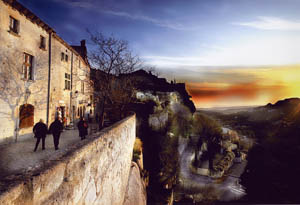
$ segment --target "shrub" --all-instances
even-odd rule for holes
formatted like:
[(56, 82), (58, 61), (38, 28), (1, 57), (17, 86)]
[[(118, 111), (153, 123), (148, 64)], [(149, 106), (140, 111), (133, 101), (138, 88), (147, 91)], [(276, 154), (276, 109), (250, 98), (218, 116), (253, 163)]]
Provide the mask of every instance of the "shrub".
[(210, 140), (210, 139), (215, 138), (219, 138), (223, 135), (221, 125), (216, 121), (203, 114), (199, 113), (195, 113), (193, 117), (192, 126), (192, 131), (194, 135), (204, 136), (205, 137)]
[(134, 151), (140, 151), (141, 153), (142, 149), (142, 143), (141, 139), (137, 137), (135, 140), (134, 147)]
[(136, 138), (135, 141), (133, 151), (133, 161), (137, 162), (140, 158), (140, 157), (142, 150), (142, 141), (138, 138)]
[(253, 141), (248, 139), (249, 140), (240, 140), (239, 142), (240, 150), (244, 152), (248, 152), (251, 147), (252, 149), (253, 143)]
[(186, 107), (180, 104), (173, 104), (171, 107), (169, 116), (169, 120), (170, 126), (169, 131), (173, 133), (176, 136), (180, 136), (185, 137), (189, 136), (189, 135), (191, 131), (191, 124), (192, 116), (189, 109)]

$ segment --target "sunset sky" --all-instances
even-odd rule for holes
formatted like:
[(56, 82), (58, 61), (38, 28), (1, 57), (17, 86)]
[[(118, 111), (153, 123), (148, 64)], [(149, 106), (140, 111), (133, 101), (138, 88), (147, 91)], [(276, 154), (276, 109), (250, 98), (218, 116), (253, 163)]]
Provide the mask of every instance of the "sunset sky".
[(70, 44), (79, 44), (80, 39), (89, 39), (85, 29), (101, 31), (105, 34), (128, 40), (132, 50), (139, 55), (147, 64), (154, 65), (162, 76), (182, 82), (186, 82), (188, 89), (197, 107), (260, 105), (265, 104), (289, 97), (300, 97), (300, 0), (191, 0), (187, 1), (179, 0), (70, 0), (19, 0), (27, 7), (35, 13), (56, 30), (58, 34)]

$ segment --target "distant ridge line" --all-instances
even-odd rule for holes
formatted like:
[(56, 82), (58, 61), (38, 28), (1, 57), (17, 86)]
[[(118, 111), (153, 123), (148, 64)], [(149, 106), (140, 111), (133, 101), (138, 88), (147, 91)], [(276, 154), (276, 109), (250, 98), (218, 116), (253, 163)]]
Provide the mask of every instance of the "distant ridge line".
[(197, 108), (197, 112), (199, 110), (216, 110), (231, 109), (238, 109), (249, 108), (253, 108), (263, 106), (265, 105), (254, 105), (252, 106), (233, 106), (223, 107), (219, 107), (203, 108)]

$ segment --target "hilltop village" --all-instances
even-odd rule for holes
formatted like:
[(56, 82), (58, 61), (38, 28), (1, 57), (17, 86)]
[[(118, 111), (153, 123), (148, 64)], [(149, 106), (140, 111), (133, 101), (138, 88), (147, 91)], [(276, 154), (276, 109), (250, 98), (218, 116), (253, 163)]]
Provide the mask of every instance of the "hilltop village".
[[(139, 69), (126, 73), (118, 74), (105, 73), (103, 70), (95, 69), (89, 59), (85, 40), (81, 40), (79, 45), (70, 45), (65, 41), (47, 24), (27, 8), (15, 0), (0, 0), (0, 66), (1, 70), (0, 85), (0, 117), (2, 121), (0, 128), (0, 144), (16, 143), (32, 139), (32, 127), (42, 118), (48, 126), (58, 115), (62, 120), (65, 130), (73, 130), (81, 117), (85, 117), (90, 124), (96, 124), (95, 133), (89, 136), (87, 141), (83, 142), (64, 153), (59, 153), (60, 160), (56, 160), (45, 154), (48, 165), (35, 170), (31, 168), (16, 175), (25, 175), (21, 180), (10, 176), (4, 181), (13, 185), (1, 189), (0, 202), (10, 202), (15, 205), (24, 200), (30, 203), (50, 203), (58, 199), (62, 203), (68, 200), (78, 203), (105, 204), (112, 202), (116, 204), (123, 204), (126, 190), (133, 166), (138, 168), (137, 181), (141, 181), (137, 196), (143, 196), (141, 201), (171, 203), (176, 199), (176, 187), (185, 188), (181, 182), (186, 180), (182, 169), (182, 161), (184, 153), (189, 153), (192, 157), (187, 160), (190, 172), (197, 175), (217, 179), (224, 177), (233, 164), (243, 162), (248, 150), (242, 138), (236, 132), (224, 129), (217, 123), (201, 113), (197, 112), (183, 83), (170, 82), (157, 76), (149, 70)], [(111, 196), (115, 188), (121, 192), (119, 203)], [(111, 92), (100, 90), (107, 85), (106, 80), (112, 81)], [(102, 185), (112, 190), (109, 194), (101, 190)], [(13, 192), (11, 187), (18, 187), (19, 191)], [(133, 141), (140, 142), (139, 146), (133, 146)], [(53, 183), (47, 181), (56, 175)], [(46, 187), (44, 192), (40, 189), (35, 187)], [(29, 187), (23, 185), (25, 180)], [(67, 200), (68, 194), (73, 197)]]

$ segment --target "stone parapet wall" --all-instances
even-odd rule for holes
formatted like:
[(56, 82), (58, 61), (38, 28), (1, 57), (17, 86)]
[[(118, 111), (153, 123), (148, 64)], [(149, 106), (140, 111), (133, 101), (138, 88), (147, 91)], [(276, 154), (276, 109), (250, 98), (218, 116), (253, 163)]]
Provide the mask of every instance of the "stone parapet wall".
[(0, 204), (10, 205), (15, 204), (29, 205), (50, 204), (101, 204), (105, 205), (109, 204), (122, 205), (124, 201), (130, 171), (133, 147), (135, 138), (136, 124), (135, 114), (100, 132), (93, 134), (92, 138), (81, 142), (75, 146), (73, 150), (61, 158), (44, 165), (43, 170), (36, 171), (26, 176), (21, 180), (17, 180), (4, 191), (0, 195)]
[(125, 196), (125, 200), (123, 205), (146, 205), (147, 203), (146, 185), (145, 184), (140, 175), (140, 169), (138, 164), (132, 161), (130, 174), (129, 181), (127, 191)]

